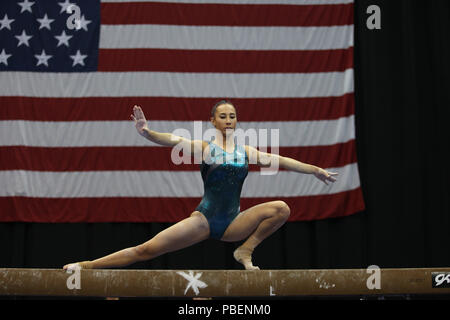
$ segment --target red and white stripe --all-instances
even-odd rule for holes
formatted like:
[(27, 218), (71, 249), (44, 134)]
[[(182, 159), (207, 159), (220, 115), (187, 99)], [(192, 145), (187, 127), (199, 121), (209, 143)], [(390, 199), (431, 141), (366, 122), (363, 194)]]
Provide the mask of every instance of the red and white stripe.
[(99, 61), (99, 71), (90, 73), (1, 72), (0, 80), (0, 221), (61, 222), (174, 222), (188, 216), (199, 203), (203, 190), (198, 164), (175, 165), (171, 160), (171, 149), (151, 143), (138, 135), (129, 117), (134, 103), (142, 106), (152, 129), (164, 132), (185, 128), (194, 136), (193, 122), (202, 120), (204, 131), (212, 126), (208, 123), (211, 106), (220, 98), (229, 98), (237, 105), (238, 127), (245, 129), (278, 129), (280, 138), (279, 154), (338, 172), (338, 181), (327, 186), (312, 176), (281, 170), (275, 175), (261, 175), (258, 167), (252, 165), (242, 191), (241, 210), (262, 202), (278, 199), (286, 201), (291, 207), (291, 220), (308, 220), (348, 215), (364, 209), (355, 149), (353, 65), (353, 0), (209, 1), (205, 0), (156, 2), (102, 0)]

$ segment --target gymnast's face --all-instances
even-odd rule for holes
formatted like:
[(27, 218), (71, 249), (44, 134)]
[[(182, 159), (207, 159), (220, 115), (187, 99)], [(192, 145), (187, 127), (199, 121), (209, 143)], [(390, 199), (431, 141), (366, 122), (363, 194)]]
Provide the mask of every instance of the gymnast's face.
[(221, 132), (225, 136), (232, 135), (236, 127), (237, 119), (236, 110), (232, 105), (228, 104), (222, 104), (216, 108), (215, 112), (214, 117), (215, 118), (211, 117), (211, 121), (215, 128)]

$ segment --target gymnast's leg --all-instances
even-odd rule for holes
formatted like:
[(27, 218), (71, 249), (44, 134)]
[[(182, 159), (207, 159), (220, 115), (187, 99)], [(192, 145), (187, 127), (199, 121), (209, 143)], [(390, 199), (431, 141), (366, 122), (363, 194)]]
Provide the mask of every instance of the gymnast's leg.
[(234, 256), (237, 261), (243, 264), (247, 270), (254, 270), (260, 268), (253, 266), (251, 256), (257, 245), (283, 225), (289, 217), (290, 213), (290, 209), (284, 201), (272, 201), (265, 203), (259, 204), (250, 208), (239, 214), (226, 230), (221, 240), (226, 241), (239, 241), (249, 237), (240, 247), (235, 250)]
[(181, 221), (162, 231), (148, 241), (138, 246), (127, 248), (98, 259), (91, 261), (86, 261), (65, 265), (62, 269), (71, 269), (77, 267), (88, 269), (94, 268), (96, 269), (126, 266), (140, 261), (144, 261), (152, 259), (165, 253), (175, 251), (192, 245), (208, 238), (209, 236), (209, 225), (207, 220), (200, 212), (194, 211), (191, 216)]

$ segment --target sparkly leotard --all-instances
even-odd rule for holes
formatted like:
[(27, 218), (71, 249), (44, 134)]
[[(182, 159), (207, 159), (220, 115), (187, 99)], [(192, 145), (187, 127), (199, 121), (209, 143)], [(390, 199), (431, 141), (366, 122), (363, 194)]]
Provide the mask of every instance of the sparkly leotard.
[(226, 229), (229, 225), (240, 212), (240, 196), (243, 183), (248, 173), (248, 158), (243, 146), (235, 144), (235, 148), (232, 154), (225, 151), (216, 144), (209, 142), (210, 151), (207, 157), (200, 166), (201, 173), (204, 185), (204, 195), (200, 203), (195, 210), (200, 212), (207, 218), (210, 228), (210, 237), (216, 239), (221, 239)]

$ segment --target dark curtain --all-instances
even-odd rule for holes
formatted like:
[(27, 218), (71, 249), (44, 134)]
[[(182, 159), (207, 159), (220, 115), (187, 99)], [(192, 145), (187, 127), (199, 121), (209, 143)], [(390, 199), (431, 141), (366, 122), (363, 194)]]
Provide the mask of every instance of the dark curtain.
[[(254, 253), (255, 264), (265, 269), (364, 268), (373, 264), (383, 267), (437, 267), (450, 266), (449, 157), (446, 152), (449, 147), (447, 129), (450, 122), (445, 113), (450, 106), (449, 92), (450, 26), (450, 2), (446, 0), (439, 1), (385, 0), (355, 0), (355, 82), (357, 151), (362, 187), (367, 209), (348, 217), (308, 222), (289, 222), (260, 245)], [(124, 223), (62, 224), (0, 223), (0, 267), (59, 268), (66, 263), (96, 258), (124, 248), (142, 243), (170, 225), (162, 223), (142, 224)], [(154, 260), (133, 265), (128, 268), (169, 269), (233, 269), (242, 268), (232, 259), (232, 251), (241, 243), (224, 243), (214, 240), (208, 240), (191, 247), (159, 257)], [(370, 30), (366, 27), (367, 7), (374, 4), (381, 8), (381, 30)]]

